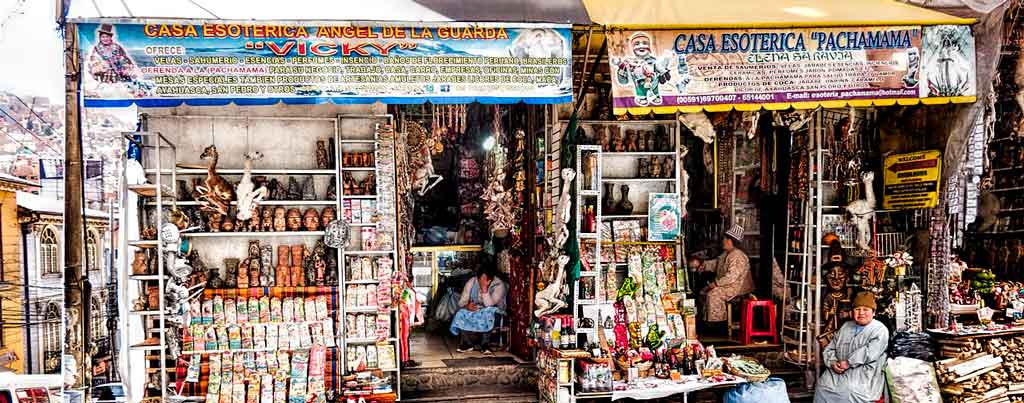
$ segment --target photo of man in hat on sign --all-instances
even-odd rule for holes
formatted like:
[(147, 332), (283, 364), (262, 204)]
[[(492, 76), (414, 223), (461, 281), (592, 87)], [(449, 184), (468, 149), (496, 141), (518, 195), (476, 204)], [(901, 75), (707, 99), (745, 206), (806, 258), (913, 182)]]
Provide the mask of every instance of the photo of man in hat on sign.
[(122, 46), (114, 40), (115, 33), (114, 28), (111, 24), (101, 24), (96, 32), (98, 41), (89, 54), (88, 63), (88, 72), (97, 82), (110, 84), (111, 83), (131, 82), (141, 77), (141, 72)]

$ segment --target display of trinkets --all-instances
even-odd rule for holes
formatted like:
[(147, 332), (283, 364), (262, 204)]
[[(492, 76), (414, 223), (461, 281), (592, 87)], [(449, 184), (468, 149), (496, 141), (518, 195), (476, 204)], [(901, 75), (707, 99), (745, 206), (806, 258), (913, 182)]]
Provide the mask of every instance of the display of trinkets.
[(374, 152), (344, 152), (342, 155), (342, 167), (374, 167), (375, 163)]

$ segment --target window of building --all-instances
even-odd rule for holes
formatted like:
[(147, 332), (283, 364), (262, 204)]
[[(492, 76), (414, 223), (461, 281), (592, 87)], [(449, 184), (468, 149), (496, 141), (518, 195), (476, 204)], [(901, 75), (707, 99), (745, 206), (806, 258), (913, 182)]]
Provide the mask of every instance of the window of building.
[(56, 231), (52, 228), (45, 228), (40, 235), (39, 252), (39, 261), (42, 274), (47, 275), (60, 274), (58, 243), (58, 237)]
[(44, 373), (59, 373), (61, 366), (61, 355), (62, 347), (61, 342), (62, 338), (61, 331), (61, 307), (55, 302), (48, 303), (44, 314), (44, 318), (42, 340), (42, 346), (44, 357)]
[(91, 299), (92, 335), (95, 340), (106, 336), (103, 325), (104, 321), (101, 309), (102, 305), (99, 297), (93, 296)]
[(88, 266), (89, 270), (94, 271), (100, 269), (99, 239), (99, 237), (96, 231), (92, 230), (88, 230), (86, 233), (86, 254), (85, 258), (88, 259)]

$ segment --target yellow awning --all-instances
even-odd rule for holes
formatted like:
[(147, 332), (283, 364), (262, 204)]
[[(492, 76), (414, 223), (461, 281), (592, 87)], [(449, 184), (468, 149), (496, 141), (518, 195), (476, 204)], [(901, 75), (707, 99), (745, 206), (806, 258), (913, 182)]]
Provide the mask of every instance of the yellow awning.
[(614, 108), (614, 113), (618, 115), (630, 114), (636, 116), (642, 116), (653, 112), (657, 114), (673, 114), (678, 111), (684, 113), (694, 113), (702, 111), (711, 112), (726, 112), (734, 110), (745, 111), (761, 110), (814, 109), (820, 107), (828, 109), (851, 107), (891, 106), (895, 105), (906, 106), (921, 104), (928, 105), (939, 105), (953, 103), (976, 103), (976, 96), (961, 96), (959, 97), (939, 97), (892, 99), (838, 100), (832, 100), (804, 102), (764, 103), (722, 104), (683, 106), (667, 106), (645, 107)]
[(691, 29), (820, 27), (973, 24), (974, 19), (956, 17), (894, 0), (628, 0), (582, 0), (592, 21), (596, 24), (613, 28), (634, 29)]

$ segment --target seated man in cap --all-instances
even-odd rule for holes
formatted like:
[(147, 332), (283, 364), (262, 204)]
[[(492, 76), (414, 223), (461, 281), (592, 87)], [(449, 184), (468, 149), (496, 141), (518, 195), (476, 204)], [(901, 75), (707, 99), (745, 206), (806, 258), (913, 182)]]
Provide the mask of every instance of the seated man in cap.
[(755, 289), (748, 256), (738, 247), (743, 237), (743, 228), (735, 224), (731, 229), (726, 232), (722, 240), (723, 252), (718, 258), (698, 263), (697, 271), (710, 271), (715, 273), (715, 279), (700, 292), (704, 297), (705, 320), (709, 324), (720, 324), (726, 320), (727, 303), (735, 297), (750, 293)]
[(883, 371), (886, 364), (886, 350), (888, 345), (889, 331), (885, 325), (873, 318), (876, 307), (875, 296), (870, 292), (862, 292), (857, 294), (853, 300), (852, 320), (847, 322), (835, 333), (834, 337), (823, 352), (823, 361), (827, 368), (820, 377), (816, 387), (814, 403), (861, 403), (876, 402), (882, 397), (885, 381)]

